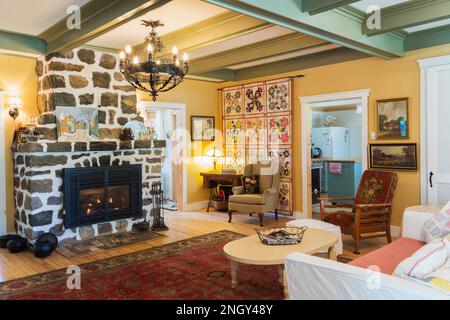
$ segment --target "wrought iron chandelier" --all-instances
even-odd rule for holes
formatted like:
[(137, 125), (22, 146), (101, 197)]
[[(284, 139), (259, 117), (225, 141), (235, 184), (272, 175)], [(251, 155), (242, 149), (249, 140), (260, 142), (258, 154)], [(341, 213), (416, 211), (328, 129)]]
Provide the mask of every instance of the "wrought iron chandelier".
[(120, 69), (126, 80), (134, 87), (138, 89), (150, 93), (154, 102), (157, 98), (159, 92), (165, 92), (174, 88), (181, 83), (188, 72), (188, 56), (185, 52), (182, 57), (182, 62), (180, 62), (177, 48), (173, 47), (171, 56), (165, 52), (165, 47), (155, 29), (163, 25), (160, 21), (142, 20), (144, 26), (152, 29), (149, 34), (145, 39), (145, 43), (147, 47), (147, 61), (141, 63), (137, 54), (132, 58), (132, 49), (130, 45), (126, 46), (125, 51), (120, 52)]

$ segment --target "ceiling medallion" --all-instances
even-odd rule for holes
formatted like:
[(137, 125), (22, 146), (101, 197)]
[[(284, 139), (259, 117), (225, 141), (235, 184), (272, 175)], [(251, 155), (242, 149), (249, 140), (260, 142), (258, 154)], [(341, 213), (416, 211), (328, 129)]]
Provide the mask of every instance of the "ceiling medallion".
[(146, 61), (141, 62), (137, 54), (132, 59), (132, 49), (130, 45), (126, 46), (125, 51), (120, 52), (120, 69), (126, 80), (134, 87), (140, 90), (150, 93), (155, 102), (159, 93), (168, 91), (174, 88), (181, 83), (188, 72), (188, 56), (185, 52), (182, 57), (182, 62), (180, 62), (177, 48), (173, 46), (172, 54), (167, 54), (165, 47), (155, 29), (163, 25), (160, 21), (142, 20), (144, 26), (152, 29), (149, 34), (145, 39), (145, 43), (147, 50), (147, 54)]

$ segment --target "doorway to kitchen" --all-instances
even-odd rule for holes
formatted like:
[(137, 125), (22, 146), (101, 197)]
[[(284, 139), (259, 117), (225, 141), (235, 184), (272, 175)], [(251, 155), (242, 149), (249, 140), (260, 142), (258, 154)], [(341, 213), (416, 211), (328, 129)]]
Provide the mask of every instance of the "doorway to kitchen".
[(161, 186), (164, 193), (164, 208), (171, 210), (182, 210), (187, 203), (186, 166), (185, 162), (186, 146), (186, 105), (178, 103), (154, 102), (141, 101), (140, 105), (144, 112), (146, 125), (154, 129), (154, 134), (156, 139), (166, 141), (166, 145), (164, 159), (161, 170)]
[(368, 102), (369, 90), (358, 90), (354, 91), (335, 93), (301, 98), (302, 126), (302, 150), (306, 151), (302, 159), (302, 191), (303, 216), (320, 219), (320, 208), (318, 198), (322, 196), (345, 198), (354, 198), (362, 173), (367, 167), (368, 121)]

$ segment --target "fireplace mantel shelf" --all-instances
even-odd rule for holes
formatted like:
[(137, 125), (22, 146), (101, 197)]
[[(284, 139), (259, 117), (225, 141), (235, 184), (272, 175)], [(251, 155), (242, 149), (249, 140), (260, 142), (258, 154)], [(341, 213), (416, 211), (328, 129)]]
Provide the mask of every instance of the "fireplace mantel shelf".
[(82, 142), (48, 142), (40, 141), (33, 143), (26, 143), (14, 144), (11, 148), (13, 153), (40, 153), (44, 152), (49, 153), (77, 152), (94, 151), (113, 151), (122, 150), (141, 149), (162, 148), (166, 147), (166, 140), (144, 140), (128, 141), (106, 140), (98, 140), (100, 141)]

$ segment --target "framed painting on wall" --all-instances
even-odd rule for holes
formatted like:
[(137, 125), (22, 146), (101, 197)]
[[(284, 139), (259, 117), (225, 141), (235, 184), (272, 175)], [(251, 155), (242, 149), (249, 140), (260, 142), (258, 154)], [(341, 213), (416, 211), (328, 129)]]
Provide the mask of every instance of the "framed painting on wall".
[(403, 138), (408, 138), (409, 134), (408, 109), (409, 98), (399, 98), (397, 99), (377, 100), (377, 119), (378, 123), (377, 127), (378, 131), (378, 138), (384, 138), (396, 139)]
[(191, 116), (191, 141), (215, 141), (215, 131), (214, 133), (215, 125), (215, 118), (206, 116)]
[(371, 144), (369, 147), (370, 164), (370, 168), (385, 169), (389, 169), (394, 170), (398, 169), (403, 170), (410, 170), (417, 171), (417, 144), (413, 143), (409, 143), (407, 144)]
[(98, 140), (99, 137), (98, 108), (88, 107), (57, 107), (55, 108), (57, 123), (57, 134), (59, 142), (83, 142), (87, 141)]

